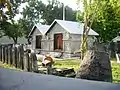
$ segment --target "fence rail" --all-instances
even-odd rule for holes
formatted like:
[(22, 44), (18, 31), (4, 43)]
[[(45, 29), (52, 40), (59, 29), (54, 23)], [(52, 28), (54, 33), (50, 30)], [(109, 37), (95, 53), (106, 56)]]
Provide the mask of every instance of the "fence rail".
[(29, 52), (24, 50), (24, 46), (22, 45), (18, 45), (9, 44), (5, 45), (0, 45), (0, 61), (4, 63), (8, 63), (7, 64), (15, 66), (17, 68), (27, 71), (37, 71), (38, 70), (37, 66), (38, 68), (37, 63), (37, 58), (35, 53), (29, 53)]

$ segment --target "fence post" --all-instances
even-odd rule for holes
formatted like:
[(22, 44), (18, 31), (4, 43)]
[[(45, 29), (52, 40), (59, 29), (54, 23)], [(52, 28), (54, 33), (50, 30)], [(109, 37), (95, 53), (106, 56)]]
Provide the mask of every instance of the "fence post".
[(13, 45), (11, 43), (9, 48), (10, 52), (10, 55), (9, 53), (10, 57), (10, 65), (14, 64), (13, 63), (13, 59), (12, 57), (13, 55), (13, 50), (12, 52), (13, 48)]
[(31, 53), (29, 53), (29, 59), (28, 63), (29, 67), (29, 71), (32, 71), (32, 60)]
[(4, 52), (5, 58), (5, 63), (7, 63), (7, 54), (6, 45), (4, 45), (5, 49), (4, 50), (5, 54)]
[(4, 46), (2, 44), (2, 64), (4, 61), (4, 53), (3, 52)]
[(16, 55), (17, 64), (17, 68), (20, 68), (20, 58), (19, 60), (20, 55), (19, 46), (15, 47), (17, 48)]
[(18, 58), (17, 48), (15, 45), (14, 49), (14, 53), (15, 65), (16, 68), (19, 66), (17, 65), (18, 63), (17, 56)]
[(8, 46), (8, 63), (10, 66), (10, 43)]
[(20, 67), (23, 71), (24, 68), (24, 64), (23, 66), (24, 62), (23, 64), (24, 52), (23, 45), (21, 45), (18, 47), (19, 51), (19, 61)]
[(26, 71), (30, 71), (29, 68), (29, 55), (26, 51), (24, 55), (24, 61), (23, 59), (24, 63), (24, 70)]
[(5, 63), (5, 46), (3, 46), (3, 63)]
[(6, 52), (5, 50), (6, 53), (6, 57), (5, 55), (6, 59), (6, 63), (8, 64), (8, 45), (6, 45), (6, 50), (5, 48)]
[(31, 65), (32, 71), (37, 72), (38, 71), (37, 58), (36, 54), (35, 53), (31, 53), (31, 57), (30, 55), (31, 59)]
[(15, 48), (14, 50), (15, 46), (13, 46), (12, 49), (12, 65), (15, 66)]
[(0, 45), (0, 61), (2, 61), (2, 45)]

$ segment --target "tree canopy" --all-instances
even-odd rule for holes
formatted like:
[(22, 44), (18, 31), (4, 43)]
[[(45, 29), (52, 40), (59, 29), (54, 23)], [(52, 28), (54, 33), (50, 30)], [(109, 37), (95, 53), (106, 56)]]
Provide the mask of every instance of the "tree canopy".
[[(27, 1), (28, 5), (23, 9), (22, 16), (23, 14), (23, 21), (26, 21), (27, 23), (27, 27), (28, 29), (26, 30), (30, 31), (30, 30), (33, 26), (34, 24), (39, 23), (50, 25), (53, 21), (55, 19), (61, 19), (63, 18), (62, 14), (63, 16), (63, 4), (61, 3), (57, 0), (48, 0), (48, 4), (44, 4), (41, 0), (29, 0)], [(66, 20), (70, 20), (75, 21), (76, 19), (76, 11), (72, 10), (73, 9), (67, 6), (65, 7), (66, 11)]]
[[(120, 11), (120, 1), (118, 0), (83, 0), (84, 11), (83, 13), (79, 12), (77, 16), (78, 16), (78, 21), (81, 21), (85, 23), (85, 14), (86, 12), (88, 17), (87, 18), (88, 21), (87, 26), (89, 26), (92, 18), (91, 16), (93, 16), (93, 13), (95, 15), (92, 26), (90, 27), (94, 30), (99, 33), (100, 37), (100, 41), (103, 42), (109, 42), (118, 35), (118, 33), (120, 30), (120, 13), (119, 15)], [(98, 11), (94, 12), (96, 6), (97, 6), (97, 10)], [(97, 3), (98, 2), (100, 3)], [(88, 5), (85, 5), (86, 4)], [(84, 18), (81, 18), (82, 17)]]
[(92, 28), (98, 32), (99, 33), (101, 42), (109, 42), (118, 35), (118, 33), (120, 30), (120, 13), (119, 15), (120, 11), (120, 2), (117, 0), (102, 0), (105, 2), (103, 2), (101, 7), (99, 7), (99, 13), (98, 13), (93, 25), (92, 24)]
[(8, 37), (13, 39), (15, 44), (17, 43), (17, 41), (18, 37), (24, 36), (23, 35), (23, 31), (18, 21), (17, 23), (14, 19), (14, 18), (18, 13), (19, 15), (19, 6), (20, 6), (23, 1), (24, 3), (24, 0), (0, 0), (0, 14), (1, 12), (0, 17), (0, 34), (1, 38), (3, 36), (8, 36)]

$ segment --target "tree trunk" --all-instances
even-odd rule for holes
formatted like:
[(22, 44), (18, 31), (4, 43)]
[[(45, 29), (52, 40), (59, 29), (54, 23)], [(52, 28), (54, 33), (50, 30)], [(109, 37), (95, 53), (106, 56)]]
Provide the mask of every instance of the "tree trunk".
[(111, 65), (109, 55), (107, 52), (103, 51), (103, 49), (98, 49), (100, 50), (91, 50), (87, 51), (87, 52), (84, 58), (81, 63), (80, 68), (77, 73), (76, 78), (86, 79), (90, 80), (103, 81), (112, 82), (112, 76)]
[(17, 44), (17, 37), (14, 38), (13, 36), (14, 44)]

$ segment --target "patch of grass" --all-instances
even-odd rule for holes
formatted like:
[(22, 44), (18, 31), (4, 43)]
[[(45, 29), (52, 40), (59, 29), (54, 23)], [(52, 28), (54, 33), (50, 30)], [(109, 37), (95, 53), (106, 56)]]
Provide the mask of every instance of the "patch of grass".
[(76, 59), (77, 60), (71, 59), (73, 60), (59, 60), (55, 61), (55, 63), (54, 67), (57, 68), (74, 68), (74, 69), (76, 72), (79, 68), (80, 64), (80, 60)]
[(14, 67), (14, 66), (4, 63), (0, 62), (0, 68), (7, 68), (15, 70), (19, 70), (22, 71), (19, 69)]
[[(58, 62), (57, 60), (54, 67), (59, 68), (74, 68), (75, 72), (76, 70), (76, 73), (79, 68), (80, 64), (80, 60), (59, 60)], [(112, 60), (111, 63), (112, 69), (113, 83), (120, 83), (120, 64), (116, 63), (116, 60)]]
[(116, 83), (120, 83), (120, 64), (119, 64), (115, 61), (111, 61), (112, 69), (113, 82)]

